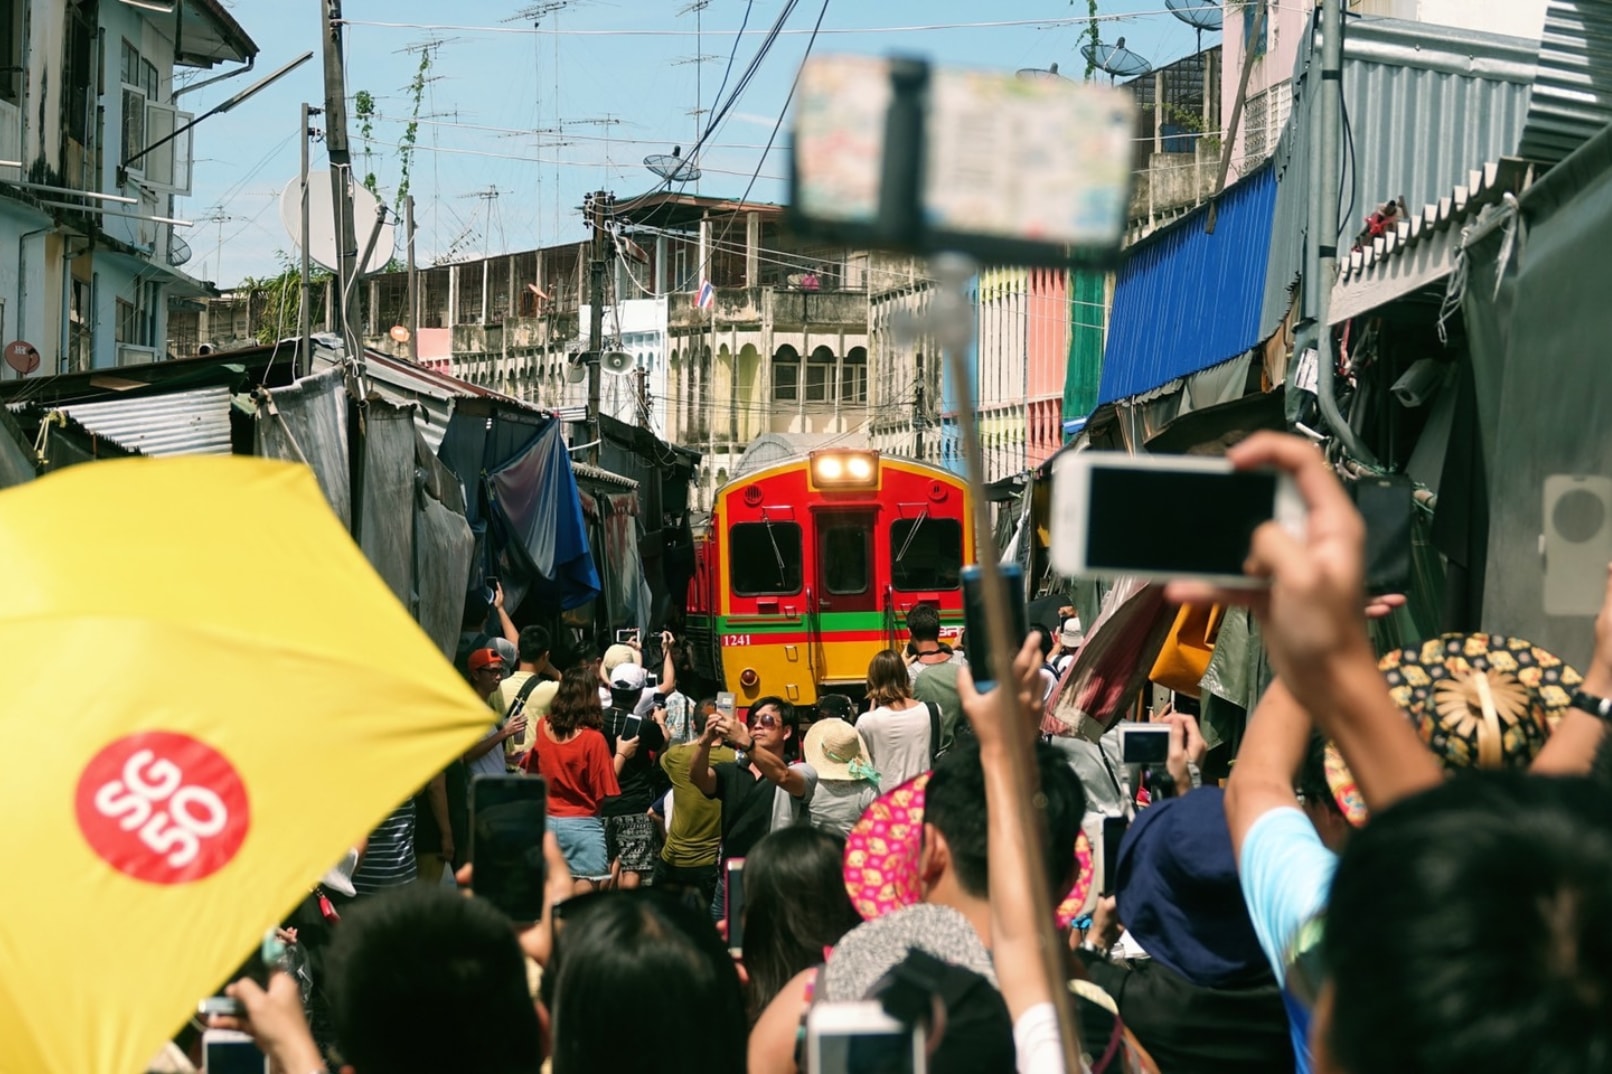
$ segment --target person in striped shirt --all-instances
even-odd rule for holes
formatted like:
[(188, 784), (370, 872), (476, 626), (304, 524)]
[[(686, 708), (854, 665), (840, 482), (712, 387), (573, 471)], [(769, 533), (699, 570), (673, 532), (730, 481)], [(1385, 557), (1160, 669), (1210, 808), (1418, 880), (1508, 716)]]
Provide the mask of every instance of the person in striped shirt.
[(415, 801), (410, 796), (371, 833), (352, 878), (353, 886), (359, 898), (412, 883), (418, 874), (414, 840), (415, 818)]

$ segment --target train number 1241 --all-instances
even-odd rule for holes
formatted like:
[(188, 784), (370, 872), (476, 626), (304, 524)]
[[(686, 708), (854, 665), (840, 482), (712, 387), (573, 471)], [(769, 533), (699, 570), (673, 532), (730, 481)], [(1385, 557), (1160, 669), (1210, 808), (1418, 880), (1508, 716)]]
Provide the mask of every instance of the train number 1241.
[(751, 644), (751, 636), (747, 634), (740, 634), (736, 635), (722, 635), (722, 645), (726, 647), (747, 646)]

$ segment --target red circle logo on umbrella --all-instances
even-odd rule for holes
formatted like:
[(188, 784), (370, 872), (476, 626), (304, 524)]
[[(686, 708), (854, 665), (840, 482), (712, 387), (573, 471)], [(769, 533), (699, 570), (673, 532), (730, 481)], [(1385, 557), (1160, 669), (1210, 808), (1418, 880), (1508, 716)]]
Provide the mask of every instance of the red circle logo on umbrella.
[(76, 811), (79, 827), (92, 849), (113, 868), (135, 879), (158, 884), (179, 884), (203, 879), (229, 864), (243, 844), (251, 821), (246, 788), (234, 766), (218, 750), (191, 736), (168, 732), (147, 732), (118, 739), (98, 752), (85, 769), (76, 788)]

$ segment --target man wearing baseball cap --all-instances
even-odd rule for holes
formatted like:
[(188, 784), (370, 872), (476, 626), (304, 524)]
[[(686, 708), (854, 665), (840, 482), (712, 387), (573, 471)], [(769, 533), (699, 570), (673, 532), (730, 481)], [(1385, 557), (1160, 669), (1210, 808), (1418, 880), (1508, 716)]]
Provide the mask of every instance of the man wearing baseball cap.
[[(487, 736), (466, 752), (463, 759), (468, 767), (471, 780), (478, 775), (504, 775), (507, 770), (503, 745), (509, 738), (521, 736), (528, 722), (524, 715), (518, 715), (501, 726), (495, 719)], [(484, 648), (472, 652), (467, 661), (473, 686), (479, 697), (491, 707), (490, 699), (497, 691), (506, 670), (502, 656), (493, 648)]]

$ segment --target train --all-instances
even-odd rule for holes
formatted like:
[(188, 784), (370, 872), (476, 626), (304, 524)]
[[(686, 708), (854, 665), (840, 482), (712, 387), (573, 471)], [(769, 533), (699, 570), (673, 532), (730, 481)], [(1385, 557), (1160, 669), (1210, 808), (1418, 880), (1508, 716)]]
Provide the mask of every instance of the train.
[(960, 636), (964, 616), (959, 574), (974, 558), (973, 503), (964, 478), (933, 465), (867, 450), (818, 450), (744, 474), (716, 491), (710, 521), (695, 533), (694, 569), (686, 605), (685, 634), (697, 675), (715, 688), (734, 692), (740, 709), (765, 696), (779, 696), (797, 706), (814, 704), (824, 692), (862, 696), (869, 660), (880, 649), (906, 646), (905, 613), (922, 602), (934, 605), (940, 614), (943, 638)]

